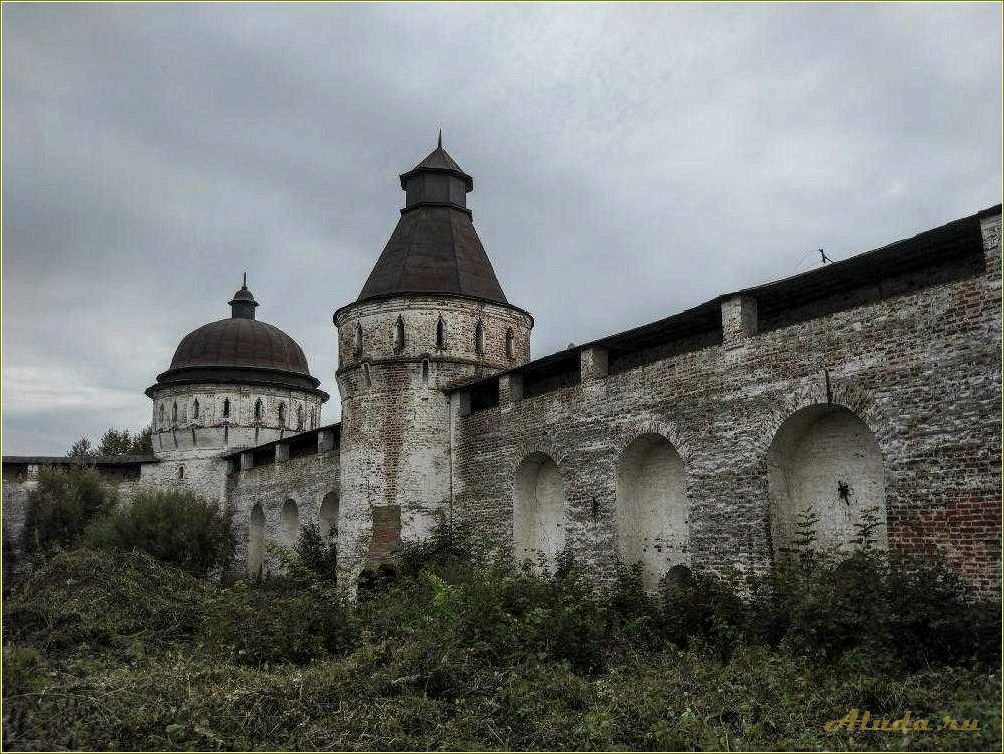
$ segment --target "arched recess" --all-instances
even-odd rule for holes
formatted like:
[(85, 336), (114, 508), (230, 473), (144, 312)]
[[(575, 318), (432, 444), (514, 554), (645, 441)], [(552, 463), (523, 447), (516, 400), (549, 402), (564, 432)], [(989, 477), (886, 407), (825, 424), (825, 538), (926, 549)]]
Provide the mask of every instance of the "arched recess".
[(767, 454), (768, 483), (771, 511), (771, 531), (776, 555), (783, 553), (795, 543), (799, 515), (806, 511), (819, 518), (815, 528), (817, 549), (848, 549), (858, 535), (864, 512), (876, 508), (879, 526), (874, 533), (876, 544), (884, 547), (886, 540), (885, 477), (882, 454), (874, 434), (860, 418), (846, 407), (830, 404), (816, 404), (797, 410), (779, 428)]
[(336, 492), (333, 491), (326, 494), (322, 501), (319, 512), (319, 532), (323, 541), (330, 542), (337, 540), (339, 508), (339, 500)]
[(538, 451), (526, 457), (517, 468), (514, 489), (513, 534), (515, 558), (520, 561), (528, 559), (535, 561), (542, 555), (546, 564), (552, 568), (565, 543), (565, 513), (566, 503), (563, 482), (557, 465), (551, 457)]
[(264, 547), (265, 517), (261, 506), (256, 504), (252, 509), (249, 521), (247, 553), (247, 571), (249, 576), (253, 578), (261, 578), (263, 574), (265, 545)]
[(296, 546), (299, 535), (299, 516), (298, 507), (295, 501), (291, 500), (287, 500), (282, 507), (281, 516), (281, 523), (282, 543), (285, 547), (292, 548)]
[(661, 434), (647, 433), (636, 438), (625, 448), (617, 468), (617, 500), (616, 515), (619, 557), (624, 564), (642, 563), (645, 588), (654, 588), (669, 569), (677, 564), (689, 565), (689, 507), (683, 461), (673, 445)]

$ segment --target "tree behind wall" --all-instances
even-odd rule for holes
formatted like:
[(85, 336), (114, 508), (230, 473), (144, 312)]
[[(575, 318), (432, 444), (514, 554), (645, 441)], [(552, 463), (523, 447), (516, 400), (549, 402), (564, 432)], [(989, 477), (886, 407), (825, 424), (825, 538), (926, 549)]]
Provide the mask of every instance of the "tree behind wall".
[(90, 439), (86, 437), (82, 437), (73, 444), (67, 453), (68, 457), (84, 460), (98, 456), (149, 455), (153, 455), (152, 438), (152, 427), (148, 426), (134, 435), (128, 430), (118, 430), (110, 428), (103, 433), (99, 446), (94, 448)]

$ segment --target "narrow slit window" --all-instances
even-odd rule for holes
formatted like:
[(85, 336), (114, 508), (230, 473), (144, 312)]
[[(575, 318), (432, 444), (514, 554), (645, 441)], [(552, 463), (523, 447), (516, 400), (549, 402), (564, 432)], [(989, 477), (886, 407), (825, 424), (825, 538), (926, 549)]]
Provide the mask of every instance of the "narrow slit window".
[(259, 421), (261, 419), (262, 411), (262, 402), (260, 398), (255, 402), (254, 413), (254, 417), (255, 421)]
[(446, 328), (445, 323), (441, 316), (440, 316), (437, 322), (436, 329), (436, 349), (443, 350), (446, 346)]
[(183, 480), (185, 476), (185, 470), (184, 466), (180, 466), (179, 465), (177, 475), (178, 473), (178, 478), (179, 480)]
[(422, 360), (422, 377), (423, 383), (427, 384), (429, 380), (429, 359)]
[(222, 411), (223, 417), (228, 418), (230, 415), (230, 402), (229, 398), (225, 398), (223, 402), (223, 406)]
[(172, 408), (172, 421), (177, 423), (178, 419), (178, 406), (175, 401)]
[(165, 422), (165, 406), (161, 403), (159, 410), (159, 421), (162, 426)]
[(199, 418), (200, 408), (198, 399), (196, 398), (193, 403), (192, 410), (192, 418)]
[(304, 430), (304, 423), (303, 406), (298, 404), (296, 412), (297, 418), (297, 430)]
[(363, 330), (361, 324), (357, 322), (355, 333), (355, 343), (354, 348), (356, 357), (361, 357), (363, 350)]
[(284, 427), (286, 423), (286, 407), (284, 402), (280, 402), (278, 408), (278, 421), (280, 425)]
[(482, 356), (484, 353), (485, 344), (484, 328), (483, 322), (479, 320), (476, 325), (474, 336), (474, 341), (475, 352), (478, 356)]
[(511, 361), (515, 358), (515, 351), (514, 334), (512, 328), (508, 328), (506, 335), (506, 358)]
[(394, 334), (394, 350), (399, 352), (403, 350), (405, 343), (405, 330), (403, 317), (399, 315), (395, 321)]

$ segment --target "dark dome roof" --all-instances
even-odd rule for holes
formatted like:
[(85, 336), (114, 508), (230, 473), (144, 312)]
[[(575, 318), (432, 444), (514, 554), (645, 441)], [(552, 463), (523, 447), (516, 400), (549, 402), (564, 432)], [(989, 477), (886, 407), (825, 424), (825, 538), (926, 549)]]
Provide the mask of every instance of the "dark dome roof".
[(309, 376), (309, 370), (306, 358), (300, 346), (287, 334), (272, 325), (253, 319), (232, 317), (204, 325), (185, 336), (177, 348), (170, 366), (171, 370), (195, 367), (217, 366), (258, 368), (291, 372)]
[(303, 350), (290, 336), (275, 326), (255, 319), (256, 300), (244, 284), (230, 302), (232, 317), (203, 325), (185, 336), (178, 345), (168, 370), (157, 376), (157, 384), (212, 382), (232, 384), (269, 384), (316, 392), (326, 401), (327, 394), (317, 389), (320, 381), (311, 375)]

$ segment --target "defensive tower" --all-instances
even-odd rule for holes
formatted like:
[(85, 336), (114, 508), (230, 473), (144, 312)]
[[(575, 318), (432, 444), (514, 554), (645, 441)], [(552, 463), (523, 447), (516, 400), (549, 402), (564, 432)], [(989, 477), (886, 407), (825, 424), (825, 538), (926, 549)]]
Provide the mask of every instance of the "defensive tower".
[(508, 302), (474, 227), (465, 196), (473, 189), (473, 180), (442, 147), (441, 135), (438, 146), (414, 168), (399, 177), (407, 198), (399, 220), (357, 300), (334, 313), (339, 343), (338, 385), (342, 400), (340, 549), (357, 570), (388, 561), (401, 540), (415, 540), (428, 534), (439, 514), (448, 515), (451, 501), (450, 398), (444, 391), (457, 384), (524, 364), (529, 360), (532, 316)]

